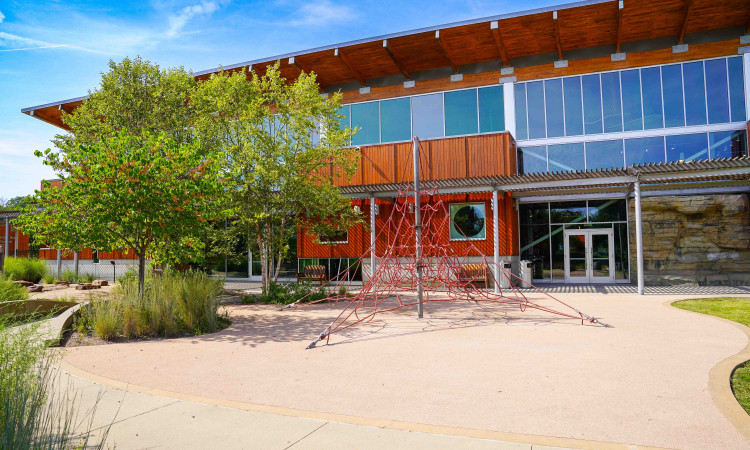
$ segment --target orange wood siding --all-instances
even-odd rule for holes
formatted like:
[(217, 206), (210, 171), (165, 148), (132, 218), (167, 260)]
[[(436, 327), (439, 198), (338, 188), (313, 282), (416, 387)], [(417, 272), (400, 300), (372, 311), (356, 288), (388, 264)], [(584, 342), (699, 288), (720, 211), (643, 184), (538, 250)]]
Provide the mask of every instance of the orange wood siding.
[[(18, 241), (16, 241), (16, 229), (13, 225), (13, 221), (11, 219), (9, 227), (8, 245), (9, 255), (13, 256), (15, 250), (24, 251), (29, 250), (29, 236), (28, 236), (18, 231)], [(0, 218), (0, 246), (5, 246), (5, 220)]]
[[(462, 252), (473, 246), (478, 250), (469, 253), (475, 256), (482, 254), (489, 256), (493, 254), (493, 215), (491, 207), (491, 192), (443, 195), (431, 197), (426, 196), (422, 198), (422, 203), (429, 204), (442, 200), (445, 205), (445, 211), (439, 210), (432, 219), (440, 233), (437, 244), (447, 245), (449, 251)], [(357, 205), (361, 208), (366, 225), (358, 225), (349, 231), (349, 243), (331, 245), (319, 244), (316, 238), (305, 234), (304, 230), (298, 230), (298, 258), (336, 258), (343, 257), (356, 258), (369, 255), (369, 200), (357, 200), (352, 201), (352, 205)], [(450, 241), (448, 227), (437, 227), (445, 218), (445, 212), (450, 212), (450, 203), (466, 203), (468, 202), (481, 202), (485, 204), (486, 235), (485, 239), (466, 241)], [(501, 255), (518, 255), (518, 249), (518, 217), (510, 193), (500, 195), (498, 200), (499, 249)], [(389, 220), (394, 208), (392, 199), (383, 199), (375, 198), (376, 202), (379, 206), (379, 213), (376, 217), (376, 254), (381, 255), (385, 253), (390, 242), (396, 242), (396, 225)], [(400, 237), (406, 241), (398, 241), (397, 245), (411, 245), (413, 240), (413, 235), (401, 233)], [(413, 202), (411, 198), (397, 198), (398, 203)], [(385, 228), (390, 223), (392, 228)]]
[[(98, 256), (100, 260), (107, 260), (112, 259), (116, 260), (123, 259), (138, 259), (131, 249), (126, 251), (105, 252), (103, 251), (98, 252)], [(47, 249), (45, 250), (40, 250), (39, 255), (39, 259), (53, 260), (57, 259), (57, 249)], [(88, 248), (79, 252), (79, 260), (89, 260), (93, 259), (93, 250)], [(74, 253), (70, 250), (63, 250), (62, 252), (61, 259), (66, 260), (74, 260)]]
[[(428, 180), (491, 176), (505, 176), (515, 174), (516, 168), (515, 142), (507, 132), (420, 141), (420, 179)], [(412, 142), (360, 146), (360, 166), (357, 172), (348, 183), (343, 176), (334, 177), (334, 184), (338, 186), (410, 182), (413, 181)]]

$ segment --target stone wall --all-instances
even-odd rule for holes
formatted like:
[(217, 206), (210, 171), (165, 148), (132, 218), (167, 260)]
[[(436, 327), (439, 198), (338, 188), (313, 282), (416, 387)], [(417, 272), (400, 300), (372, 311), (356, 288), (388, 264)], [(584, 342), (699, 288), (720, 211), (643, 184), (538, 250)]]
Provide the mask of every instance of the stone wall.
[[(642, 199), (642, 217), (643, 225), (645, 285), (667, 285), (688, 283), (702, 285), (750, 285), (750, 200), (746, 194), (708, 195), (649, 197)], [(631, 278), (634, 283), (637, 279), (634, 200), (629, 201)]]

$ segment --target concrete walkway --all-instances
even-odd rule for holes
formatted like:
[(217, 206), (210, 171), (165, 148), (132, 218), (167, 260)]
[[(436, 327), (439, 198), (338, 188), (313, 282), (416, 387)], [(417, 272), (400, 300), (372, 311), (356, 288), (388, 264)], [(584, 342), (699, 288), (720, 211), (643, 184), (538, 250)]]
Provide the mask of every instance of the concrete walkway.
[[(413, 311), (401, 311), (380, 315), (374, 320), (331, 338), (332, 345), (303, 349), (338, 313), (342, 306), (320, 306), (282, 312), (265, 304), (229, 306), (234, 325), (220, 333), (190, 338), (69, 349), (64, 361), (73, 373), (104, 384), (125, 387), (128, 383), (140, 392), (180, 400), (304, 418), (307, 433), (326, 422), (342, 423), (313, 432), (328, 443), (339, 443), (339, 436), (324, 437), (327, 431), (358, 425), (372, 425), (407, 431), (445, 434), (532, 444), (600, 448), (608, 443), (676, 448), (747, 448), (750, 443), (715, 404), (709, 386), (709, 372), (721, 361), (745, 349), (748, 339), (744, 332), (729, 323), (666, 306), (665, 302), (688, 297), (657, 295), (641, 297), (628, 293), (560, 294), (559, 298), (613, 325), (614, 329), (583, 325), (569, 319), (555, 319), (538, 312), (473, 304), (427, 304), (425, 320), (417, 320)], [(380, 430), (376, 434), (384, 439), (399, 435)], [(242, 434), (252, 425), (230, 430)], [(204, 433), (213, 429), (198, 426)]]

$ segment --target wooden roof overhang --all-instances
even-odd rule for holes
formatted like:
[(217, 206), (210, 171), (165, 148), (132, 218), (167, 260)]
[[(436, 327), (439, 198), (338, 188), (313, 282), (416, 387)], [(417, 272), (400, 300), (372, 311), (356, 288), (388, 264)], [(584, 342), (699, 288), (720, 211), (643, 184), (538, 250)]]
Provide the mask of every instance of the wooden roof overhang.
[[(626, 195), (635, 181), (640, 181), (642, 191), (659, 191), (666, 195), (677, 190), (719, 187), (750, 188), (750, 157), (746, 157), (640, 165), (636, 165), (625, 168), (571, 172), (542, 173), (501, 177), (485, 177), (423, 181), (425, 188), (435, 187), (441, 194), (500, 191), (512, 193), (513, 197), (520, 198), (554, 194), (559, 195), (577, 195), (611, 193), (622, 193)], [(383, 197), (395, 197), (405, 185), (396, 183), (374, 185), (341, 187), (341, 193), (352, 198)]]
[[(370, 80), (396, 75), (408, 79), (416, 72), (449, 67), (457, 72), (462, 66), (497, 61), (498, 67), (511, 65), (516, 58), (552, 53), (559, 59), (564, 58), (565, 52), (594, 47), (611, 46), (614, 53), (625, 43), (674, 36), (674, 44), (682, 43), (687, 34), (712, 30), (741, 27), (750, 32), (750, 2), (746, 0), (589, 0), (579, 2), (452, 23), (385, 35), (243, 62), (222, 67), (226, 70), (250, 69), (262, 75), (268, 66), (280, 60), (282, 76), (292, 80), (302, 72), (315, 71), (322, 88), (354, 82), (364, 85)], [(22, 112), (65, 129), (60, 117), (63, 111), (71, 112), (82, 102), (83, 97), (26, 108)], [(216, 68), (194, 73), (196, 79), (205, 79), (220, 69)]]

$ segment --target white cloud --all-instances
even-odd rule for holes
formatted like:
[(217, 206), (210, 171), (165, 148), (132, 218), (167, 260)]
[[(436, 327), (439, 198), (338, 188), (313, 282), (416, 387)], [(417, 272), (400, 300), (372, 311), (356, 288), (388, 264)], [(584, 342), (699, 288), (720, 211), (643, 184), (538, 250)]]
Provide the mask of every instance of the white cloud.
[(177, 14), (169, 17), (169, 28), (166, 33), (166, 36), (171, 38), (179, 35), (190, 20), (197, 16), (205, 15), (209, 16), (219, 9), (219, 5), (215, 2), (203, 2), (197, 5), (189, 6), (185, 7)]
[(0, 23), (4, 22), (5, 17), (1, 10), (0, 13)]
[(31, 50), (55, 48), (65, 48), (93, 53), (103, 53), (97, 51), (74, 45), (49, 43), (50, 42), (25, 37), (4, 32), (0, 32), (0, 52), (24, 51)]
[(303, 25), (310, 25), (321, 26), (349, 21), (353, 19), (357, 16), (353, 9), (347, 5), (339, 5), (335, 4), (329, 0), (322, 0), (305, 3), (297, 10), (290, 22), (292, 26)]

